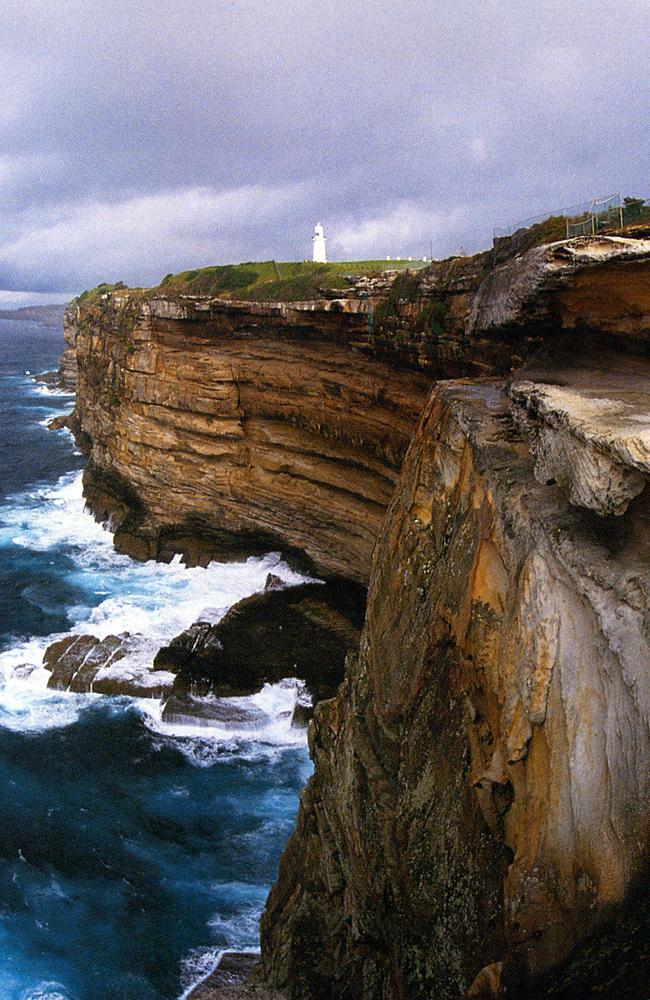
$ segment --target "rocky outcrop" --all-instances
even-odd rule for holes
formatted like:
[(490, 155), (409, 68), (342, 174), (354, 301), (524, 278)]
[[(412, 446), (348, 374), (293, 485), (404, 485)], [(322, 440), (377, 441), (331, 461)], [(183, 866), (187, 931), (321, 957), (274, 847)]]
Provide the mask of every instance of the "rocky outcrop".
[(74, 393), (77, 382), (77, 364), (76, 343), (78, 331), (78, 311), (76, 305), (72, 304), (65, 311), (63, 318), (63, 332), (65, 347), (61, 356), (59, 368), (57, 375), (59, 387)]
[(225, 952), (219, 961), (217, 968), (200, 984), (191, 991), (187, 1000), (287, 1000), (282, 993), (271, 989), (263, 981), (260, 974), (259, 955), (249, 953)]
[(601, 515), (625, 513), (630, 501), (644, 490), (650, 471), (650, 365), (645, 358), (611, 354), (568, 357), (545, 362), (543, 367), (532, 365), (513, 383), (510, 392), (512, 398), (532, 420), (531, 427), (534, 433), (535, 475), (538, 481), (556, 483), (562, 487), (572, 503), (594, 510)]
[(650, 255), (650, 241), (613, 236), (580, 238), (538, 247), (497, 265), (486, 273), (472, 301), (466, 327), (469, 334), (480, 331), (501, 335), (505, 328), (519, 329), (523, 326), (589, 331), (622, 342), (644, 342), (650, 333), (650, 291), (647, 278)]
[(154, 643), (143, 635), (124, 633), (118, 636), (110, 635), (101, 640), (90, 634), (79, 635), (72, 634), (51, 644), (45, 652), (43, 666), (52, 673), (47, 684), (50, 688), (80, 693), (92, 693), (138, 697), (159, 698), (171, 693), (175, 674), (152, 666), (156, 650)]
[(175, 692), (178, 696), (188, 689), (200, 694), (237, 695), (256, 693), (266, 683), (276, 683), (286, 677), (296, 677), (306, 682), (316, 700), (332, 696), (343, 678), (344, 659), (348, 650), (357, 648), (365, 606), (365, 595), (362, 589), (340, 581), (327, 584), (309, 583), (254, 595), (239, 602), (217, 623), (198, 622), (157, 653), (155, 667), (177, 674)]
[[(262, 924), (264, 972), (271, 985), (295, 1000), (458, 1000), (462, 996), (551, 996), (556, 984), (580, 981), (590, 941), (601, 956), (620, 939), (610, 926), (647, 864), (650, 806), (647, 424), (649, 373), (639, 347), (650, 338), (650, 247), (643, 242), (601, 237), (553, 244), (507, 260), (487, 255), (438, 263), (424, 272), (314, 303), (236, 303), (199, 297), (168, 299), (120, 289), (87, 299), (76, 311), (77, 401), (73, 424), (90, 458), (84, 486), (92, 509), (113, 524), (117, 546), (142, 558), (168, 558), (177, 550), (196, 563), (235, 549), (300, 551), (322, 575), (370, 585), (360, 645), (349, 654), (338, 695), (320, 702), (309, 733), (315, 773), (302, 795), (297, 828), (286, 849)], [(228, 671), (248, 671), (246, 627), (263, 644), (269, 635), (247, 616), (232, 621), (229, 650), (210, 625), (196, 627), (164, 652), (186, 673), (178, 714), (202, 694), (192, 673), (198, 663), (217, 696), (227, 699)], [(293, 650), (262, 658), (260, 676), (275, 676)], [(297, 627), (294, 607), (286, 627)]]
[(619, 519), (601, 518), (570, 505), (560, 486), (536, 483), (530, 441), (514, 420), (503, 384), (447, 384), (435, 390), (419, 425), (377, 547), (359, 656), (349, 658), (346, 680), (336, 699), (319, 705), (310, 740), (316, 771), (302, 797), (297, 829), (286, 850), (262, 925), (264, 966), (271, 981), (297, 998), (453, 998), (480, 995), (513, 981), (518, 988), (561, 960), (621, 902), (644, 861), (650, 816), (650, 712), (648, 612), (647, 504), (640, 496)]

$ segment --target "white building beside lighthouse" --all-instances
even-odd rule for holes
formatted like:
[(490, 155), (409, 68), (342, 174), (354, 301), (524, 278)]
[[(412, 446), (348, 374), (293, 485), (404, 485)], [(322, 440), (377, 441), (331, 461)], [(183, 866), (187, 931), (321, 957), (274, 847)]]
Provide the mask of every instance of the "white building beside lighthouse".
[(314, 228), (314, 234), (312, 238), (313, 252), (313, 262), (325, 263), (327, 262), (326, 253), (326, 240), (323, 227), (320, 223), (317, 223)]

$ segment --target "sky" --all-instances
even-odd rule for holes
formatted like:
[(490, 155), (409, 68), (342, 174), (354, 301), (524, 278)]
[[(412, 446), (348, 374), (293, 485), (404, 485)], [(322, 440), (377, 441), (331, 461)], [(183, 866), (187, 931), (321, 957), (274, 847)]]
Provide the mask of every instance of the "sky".
[(315, 0), (37, 0), (1, 0), (0, 17), (0, 305), (63, 300), (101, 281), (154, 284), (169, 272), (211, 264), (263, 259), (298, 260), (309, 258), (314, 223), (325, 225), (330, 260), (467, 253), (490, 246), (493, 228), (615, 192), (650, 197), (648, 36), (649, 0)]

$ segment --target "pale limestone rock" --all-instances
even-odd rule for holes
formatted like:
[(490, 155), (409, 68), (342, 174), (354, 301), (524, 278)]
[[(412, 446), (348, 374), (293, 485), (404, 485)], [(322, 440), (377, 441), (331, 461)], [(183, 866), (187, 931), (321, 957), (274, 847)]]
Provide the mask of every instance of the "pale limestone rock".
[(525, 409), (530, 417), (534, 440), (536, 478), (541, 482), (557, 484), (574, 504), (591, 509), (604, 516), (624, 514), (630, 501), (644, 490), (650, 471), (650, 367), (644, 359), (628, 360), (624, 357), (612, 366), (582, 363), (581, 367), (571, 364), (552, 367), (547, 377), (558, 383), (517, 380), (511, 386), (510, 393), (514, 402)]

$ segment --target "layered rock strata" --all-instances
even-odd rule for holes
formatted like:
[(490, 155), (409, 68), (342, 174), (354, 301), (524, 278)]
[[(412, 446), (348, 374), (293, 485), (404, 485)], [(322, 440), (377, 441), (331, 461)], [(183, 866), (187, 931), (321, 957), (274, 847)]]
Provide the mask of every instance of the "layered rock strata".
[(510, 982), (519, 987), (561, 960), (621, 902), (644, 861), (650, 818), (650, 700), (648, 510), (644, 496), (632, 501), (621, 518), (599, 518), (568, 503), (560, 487), (536, 482), (530, 442), (515, 422), (502, 384), (440, 384), (423, 413), (376, 550), (360, 653), (349, 658), (347, 677), (336, 699), (320, 704), (309, 739), (316, 771), (302, 796), (297, 828), (287, 847), (262, 925), (263, 957), (269, 979), (298, 998), (453, 998), (496, 994)]
[(86, 497), (97, 514), (111, 521), (117, 547), (139, 558), (168, 558), (181, 551), (189, 562), (205, 562), (235, 551), (261, 552), (276, 547), (305, 554), (319, 573), (367, 582), (371, 553), (409, 441), (433, 377), (504, 373), (530, 356), (551, 333), (563, 341), (590, 333), (628, 344), (650, 334), (645, 276), (650, 253), (648, 243), (618, 238), (582, 239), (532, 250), (523, 257), (496, 264), (488, 254), (437, 263), (426, 271), (396, 276), (387, 288), (365, 287), (361, 279), (345, 298), (299, 303), (234, 302), (205, 297), (168, 298), (120, 288), (81, 300), (66, 311), (66, 369), (69, 379), (76, 364), (78, 389), (73, 425), (90, 458), (85, 480)]
[(321, 573), (367, 582), (372, 549), (430, 380), (415, 372), (395, 372), (387, 364), (359, 356), (350, 345), (361, 317), (355, 313), (291, 309), (289, 313), (254, 303), (241, 310), (220, 302), (199, 309), (202, 304), (136, 300), (127, 293), (114, 293), (94, 312), (77, 321), (76, 348), (79, 368), (75, 426), (90, 451), (85, 493), (94, 510), (112, 521), (117, 546), (138, 557), (167, 557), (180, 550), (192, 562), (222, 554), (237, 538), (239, 551), (300, 550)]

